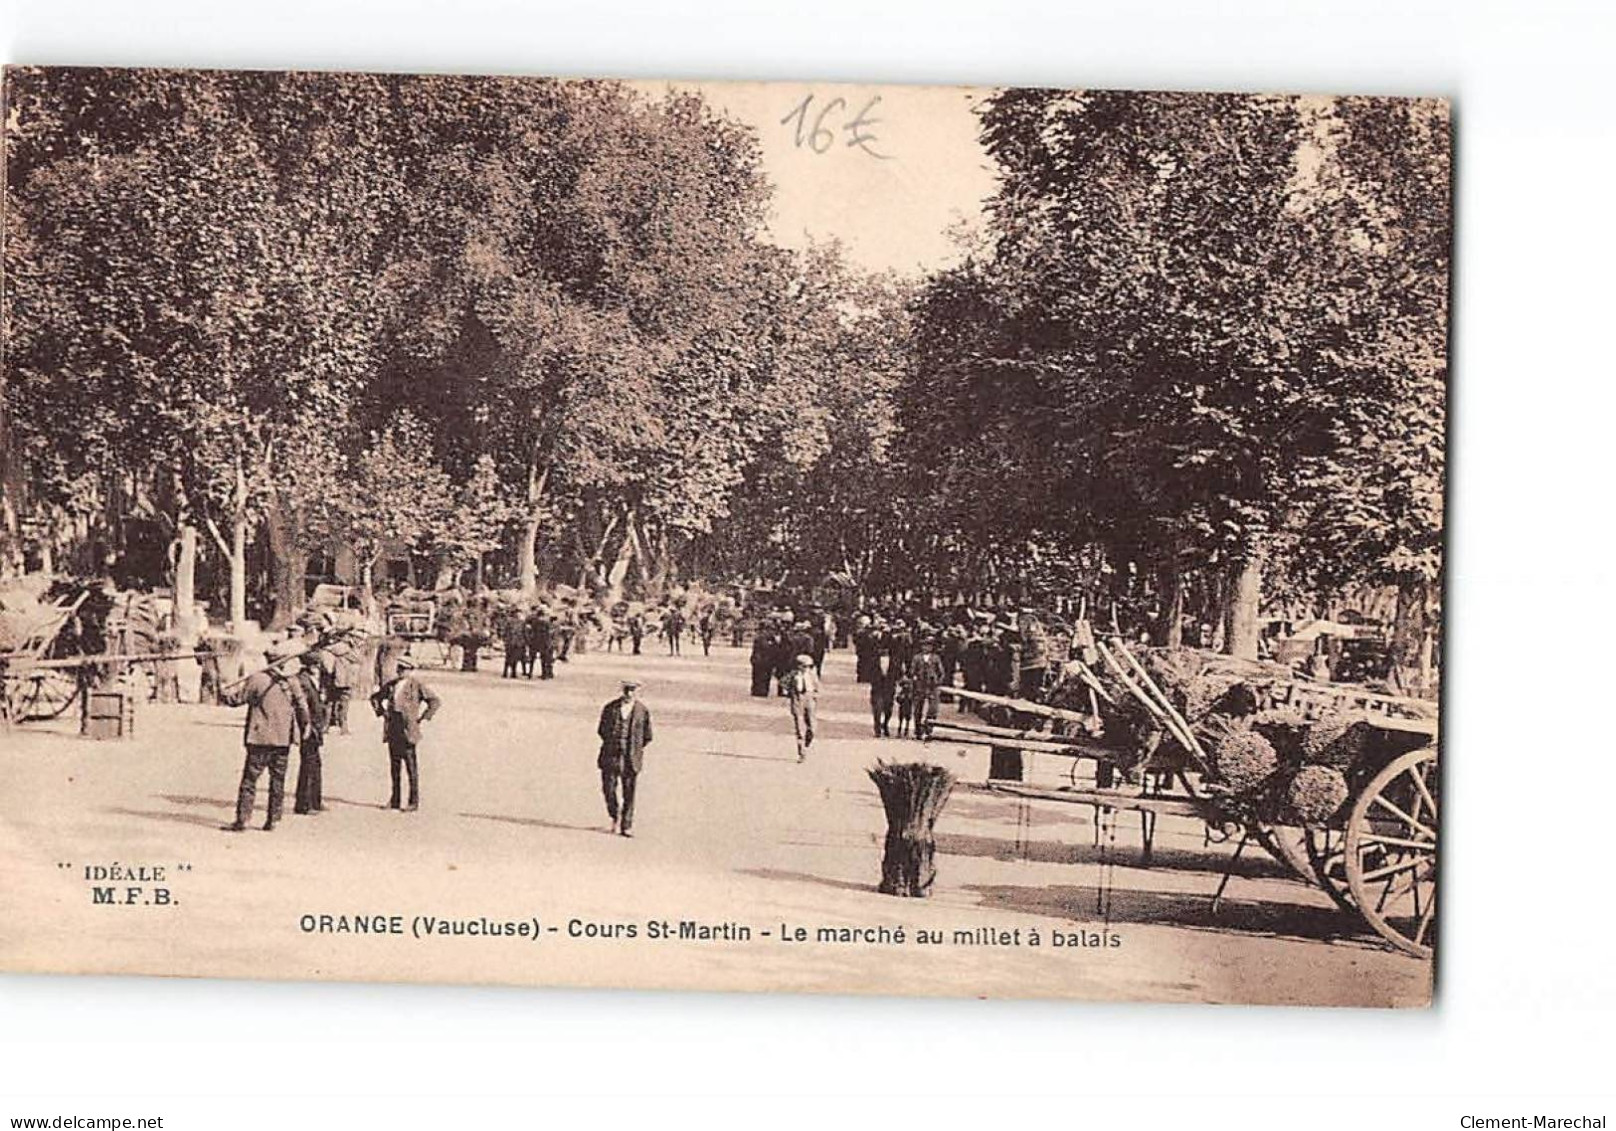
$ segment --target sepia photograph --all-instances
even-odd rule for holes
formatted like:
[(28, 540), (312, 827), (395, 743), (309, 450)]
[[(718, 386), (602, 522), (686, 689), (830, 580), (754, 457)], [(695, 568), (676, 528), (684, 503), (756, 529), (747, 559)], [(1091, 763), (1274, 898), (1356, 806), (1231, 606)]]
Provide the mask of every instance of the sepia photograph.
[(0, 410), (0, 971), (27, 973), (1396, 1008), (1430, 1006), (1442, 939), (1439, 876), (1453, 142), (1446, 99), (1312, 94), (15, 66), (5, 68)]

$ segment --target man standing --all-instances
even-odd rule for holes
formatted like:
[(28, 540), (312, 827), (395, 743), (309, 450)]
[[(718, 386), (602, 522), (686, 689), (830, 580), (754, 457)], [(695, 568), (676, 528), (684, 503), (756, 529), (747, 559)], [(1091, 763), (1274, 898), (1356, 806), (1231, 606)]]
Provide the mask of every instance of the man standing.
[(793, 670), (784, 679), (784, 689), (789, 699), (796, 737), (798, 759), (799, 763), (806, 761), (806, 752), (814, 741), (817, 719), (817, 698), (819, 691), (819, 681), (814, 669), (813, 655), (804, 653), (796, 656)]
[(824, 657), (829, 647), (830, 633), (827, 624), (827, 616), (823, 610), (816, 610), (810, 629), (811, 648), (810, 653), (816, 675), (822, 677)]
[(855, 671), (856, 683), (871, 683), (879, 664), (877, 648), (878, 630), (867, 615), (860, 614), (852, 638), (856, 659)]
[(554, 624), (547, 609), (535, 610), (534, 618), (529, 622), (530, 636), (528, 643), (531, 652), (539, 660), (541, 680), (549, 680), (554, 678), (555, 653)]
[(388, 747), (392, 788), (388, 809), (401, 809), (401, 772), (407, 774), (409, 786), (408, 811), (416, 811), (419, 806), (418, 764), (417, 749), (421, 734), (421, 725), (433, 717), (441, 705), (440, 698), (412, 674), (416, 664), (411, 656), (399, 656), (397, 678), (379, 687), (372, 697), (373, 708), (384, 721), (384, 738)]
[(326, 699), (321, 686), (325, 654), (323, 650), (306, 651), (302, 657), (302, 670), (294, 677), (305, 698), (308, 708), (309, 722), (300, 734), (300, 758), (294, 798), (294, 813), (302, 815), (323, 811), (322, 773), (321, 760), (323, 739), (328, 727)]
[(675, 606), (669, 608), (663, 622), (664, 633), (669, 649), (669, 655), (681, 655), (681, 639), (685, 626), (685, 619), (681, 610)]
[(1021, 698), (1036, 702), (1040, 702), (1050, 660), (1048, 635), (1043, 626), (1031, 609), (1023, 609), (1018, 622), (1018, 631), (1022, 646), (1019, 675), (1019, 693)]
[(644, 749), (651, 743), (653, 735), (650, 713), (643, 703), (637, 701), (638, 681), (624, 680), (621, 686), (621, 695), (602, 708), (597, 730), (601, 743), (597, 764), (600, 771), (604, 798), (613, 831), (625, 837), (631, 837), (638, 775), (643, 765)]
[(915, 739), (928, 739), (940, 709), (940, 689), (944, 680), (943, 664), (932, 637), (928, 636), (923, 639), (919, 650), (912, 659), (909, 672), (913, 686), (913, 731)]
[(776, 652), (777, 644), (772, 627), (760, 626), (753, 638), (750, 662), (751, 666), (751, 679), (750, 694), (755, 697), (767, 697), (770, 693), (770, 686), (776, 663)]
[(892, 664), (890, 654), (877, 650), (869, 667), (869, 698), (875, 737), (891, 737), (890, 724), (895, 702), (898, 673)]
[(273, 643), (265, 654), (270, 666), (220, 694), (223, 702), (231, 706), (247, 705), (244, 733), (245, 759), (239, 785), (235, 821), (223, 829), (232, 832), (244, 831), (253, 811), (258, 779), (265, 770), (269, 770), (269, 795), (265, 831), (273, 831), (282, 816), (289, 749), (310, 725), (310, 708), (290, 669), (301, 650), (295, 643), (283, 640)]
[(349, 703), (360, 673), (361, 661), (350, 632), (343, 631), (332, 641), (327, 650), (334, 662), (331, 681), (330, 726), (344, 735), (348, 734), (348, 711)]
[(513, 613), (504, 626), (501, 634), (504, 653), (502, 678), (518, 678), (527, 653), (526, 645), (527, 631), (524, 622), (521, 617)]
[(563, 612), (555, 625), (554, 632), (557, 642), (557, 659), (563, 662), (569, 662), (569, 656), (578, 624), (575, 610), (568, 609)]

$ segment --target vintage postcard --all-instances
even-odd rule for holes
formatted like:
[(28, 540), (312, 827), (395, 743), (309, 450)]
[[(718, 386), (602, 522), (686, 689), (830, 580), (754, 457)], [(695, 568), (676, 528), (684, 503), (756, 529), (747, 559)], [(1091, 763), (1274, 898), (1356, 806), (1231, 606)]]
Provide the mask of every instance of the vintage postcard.
[(13, 66), (4, 75), (3, 399), (0, 414), (0, 963), (4, 971), (1395, 1007), (1429, 1004), (1438, 939), (1438, 767), (1452, 138), (1442, 99)]

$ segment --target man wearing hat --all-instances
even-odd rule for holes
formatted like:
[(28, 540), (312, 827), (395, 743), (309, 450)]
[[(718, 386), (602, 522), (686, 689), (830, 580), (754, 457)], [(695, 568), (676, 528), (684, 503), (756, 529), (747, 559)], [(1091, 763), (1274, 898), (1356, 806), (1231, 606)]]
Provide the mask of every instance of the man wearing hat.
[(793, 670), (785, 677), (783, 689), (789, 698), (796, 736), (799, 763), (805, 761), (807, 749), (812, 745), (815, 735), (817, 716), (817, 698), (819, 690), (819, 682), (814, 670), (814, 660), (810, 653), (796, 655)]
[(421, 734), (421, 725), (433, 717), (441, 705), (439, 697), (413, 674), (416, 664), (414, 658), (406, 654), (397, 658), (397, 677), (378, 688), (372, 696), (372, 706), (384, 722), (384, 738), (388, 746), (392, 789), (388, 808), (396, 810), (401, 808), (401, 776), (407, 774), (409, 789), (407, 809), (413, 811), (419, 808), (419, 793), (417, 748)]
[(304, 651), (300, 658), (301, 670), (293, 677), (308, 706), (308, 725), (301, 730), (299, 770), (295, 785), (294, 813), (302, 815), (323, 811), (321, 759), (323, 741), (328, 725), (327, 714), (328, 708), (322, 685), (327, 654), (321, 649)]
[(640, 682), (631, 679), (622, 681), (620, 696), (608, 702), (602, 709), (597, 730), (601, 743), (597, 764), (600, 771), (604, 798), (613, 831), (625, 837), (631, 837), (638, 775), (643, 765), (644, 749), (651, 743), (653, 735), (650, 712), (637, 697)]
[(344, 735), (348, 734), (348, 708), (354, 689), (358, 682), (362, 663), (359, 650), (354, 641), (352, 629), (344, 629), (339, 632), (327, 646), (326, 651), (334, 662), (330, 683), (329, 726)]
[(247, 705), (244, 733), (245, 760), (239, 785), (235, 820), (224, 829), (231, 832), (243, 832), (253, 813), (258, 779), (267, 768), (269, 775), (269, 795), (265, 831), (272, 831), (282, 817), (289, 750), (312, 725), (311, 710), (295, 673), (302, 645), (288, 639), (273, 642), (265, 653), (269, 665), (232, 688), (222, 689), (221, 700), (229, 706)]

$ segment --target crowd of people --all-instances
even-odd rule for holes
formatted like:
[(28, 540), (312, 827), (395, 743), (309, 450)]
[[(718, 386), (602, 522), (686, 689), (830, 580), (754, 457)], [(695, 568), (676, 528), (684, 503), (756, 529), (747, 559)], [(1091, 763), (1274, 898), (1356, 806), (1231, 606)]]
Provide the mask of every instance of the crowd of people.
[[(591, 638), (604, 650), (642, 655), (649, 640), (674, 657), (689, 643), (708, 653), (721, 635), (737, 648), (750, 644), (750, 695), (788, 700), (799, 761), (806, 760), (815, 740), (826, 653), (839, 646), (853, 649), (855, 682), (867, 685), (874, 736), (931, 738), (946, 687), (1041, 703), (1058, 689), (1063, 662), (1081, 649), (1084, 627), (1032, 610), (987, 609), (963, 604), (942, 609), (874, 605), (853, 613), (819, 606), (706, 601), (688, 607), (677, 604), (620, 606), (614, 610), (561, 608), (542, 602), (528, 609), (505, 609), (497, 619), (504, 678), (553, 679), (558, 664)], [(220, 701), (247, 708), (243, 739), (246, 751), (232, 832), (248, 827), (260, 777), (270, 777), (266, 830), (280, 822), (291, 750), (299, 754), (294, 813), (322, 812), (320, 749), (328, 731), (348, 732), (351, 699), (372, 687), (369, 703), (382, 722), (392, 781), (390, 809), (416, 810), (420, 802), (418, 746), (422, 726), (440, 710), (440, 699), (419, 677), (406, 640), (388, 635), (368, 644), (359, 632), (306, 621), (269, 645), (264, 669), (220, 690)], [(602, 710), (602, 786), (615, 832), (630, 835), (636, 778), (650, 737), (649, 713), (633, 696), (638, 683), (625, 681), (623, 696)]]

